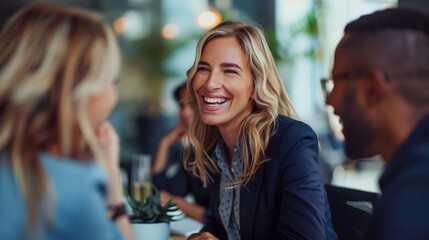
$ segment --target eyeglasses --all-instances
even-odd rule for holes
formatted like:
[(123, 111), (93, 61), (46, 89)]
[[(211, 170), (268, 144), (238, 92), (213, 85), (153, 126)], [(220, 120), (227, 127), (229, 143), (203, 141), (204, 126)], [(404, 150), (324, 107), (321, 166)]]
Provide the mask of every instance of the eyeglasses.
[(321, 86), (323, 94), (325, 98), (329, 97), (333, 89), (336, 82), (345, 80), (350, 79), (356, 79), (366, 74), (367, 70), (358, 69), (356, 70), (351, 70), (337, 75), (333, 75), (329, 78), (322, 78), (321, 81)]

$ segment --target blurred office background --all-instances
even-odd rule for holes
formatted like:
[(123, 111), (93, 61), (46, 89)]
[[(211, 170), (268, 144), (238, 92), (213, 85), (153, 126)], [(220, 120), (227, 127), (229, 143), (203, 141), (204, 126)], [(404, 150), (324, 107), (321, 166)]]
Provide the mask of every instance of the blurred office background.
[[(154, 157), (159, 139), (177, 123), (176, 114), (178, 109), (172, 94), (174, 88), (186, 79), (186, 72), (193, 62), (197, 40), (207, 30), (224, 20), (238, 20), (255, 23), (262, 27), (276, 60), (279, 71), (291, 100), (302, 120), (312, 126), (320, 138), (321, 153), (320, 164), (326, 182), (349, 187), (371, 191), (378, 191), (377, 179), (382, 170), (382, 163), (375, 158), (356, 162), (346, 158), (342, 152), (343, 142), (338, 133), (339, 122), (325, 105), (320, 86), (320, 78), (329, 76), (332, 67), (334, 49), (342, 35), (344, 26), (351, 20), (361, 15), (392, 6), (410, 6), (429, 11), (429, 2), (425, 0), (190, 0), (57, 0), (57, 2), (73, 5), (94, 10), (102, 14), (107, 22), (114, 28), (123, 52), (123, 66), (118, 86), (119, 102), (111, 118), (120, 135), (122, 148), (121, 159), (123, 163), (129, 162), (134, 154), (148, 154)], [(26, 0), (0, 0), (0, 28), (14, 11), (27, 4), (36, 1)]]

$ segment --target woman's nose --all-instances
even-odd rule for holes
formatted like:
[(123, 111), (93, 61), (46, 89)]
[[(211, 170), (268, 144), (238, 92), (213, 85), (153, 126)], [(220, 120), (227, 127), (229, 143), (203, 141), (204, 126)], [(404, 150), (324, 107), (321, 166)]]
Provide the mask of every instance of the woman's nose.
[(222, 86), (222, 82), (221, 77), (216, 71), (212, 71), (214, 72), (211, 72), (207, 79), (205, 83), (205, 87), (209, 90), (213, 90), (220, 89)]

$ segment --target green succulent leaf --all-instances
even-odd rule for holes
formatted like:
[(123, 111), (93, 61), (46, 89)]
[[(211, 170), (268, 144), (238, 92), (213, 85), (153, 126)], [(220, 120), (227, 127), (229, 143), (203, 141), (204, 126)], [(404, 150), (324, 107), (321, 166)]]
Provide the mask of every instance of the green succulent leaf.
[(177, 214), (173, 215), (170, 213), (179, 209), (175, 203), (170, 200), (166, 203), (163, 206), (160, 199), (160, 194), (157, 188), (151, 183), (152, 192), (153, 194), (140, 201), (130, 196), (129, 195), (127, 199), (133, 211), (133, 214), (129, 216), (132, 223), (146, 223), (165, 222), (176, 221), (172, 218), (183, 214)]

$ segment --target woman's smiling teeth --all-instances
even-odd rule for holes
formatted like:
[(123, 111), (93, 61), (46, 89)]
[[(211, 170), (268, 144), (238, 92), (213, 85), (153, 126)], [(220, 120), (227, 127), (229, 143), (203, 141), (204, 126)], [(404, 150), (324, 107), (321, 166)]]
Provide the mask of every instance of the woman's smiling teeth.
[(219, 105), (223, 103), (228, 99), (224, 98), (214, 98), (204, 97), (204, 100), (207, 105), (211, 106), (215, 106)]

